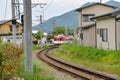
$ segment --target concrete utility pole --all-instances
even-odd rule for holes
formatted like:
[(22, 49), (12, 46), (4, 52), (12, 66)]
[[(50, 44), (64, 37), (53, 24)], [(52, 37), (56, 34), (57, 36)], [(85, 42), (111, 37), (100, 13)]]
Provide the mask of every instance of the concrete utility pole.
[(15, 12), (15, 0), (13, 0), (11, 1), (12, 7), (12, 24), (13, 36), (13, 42), (16, 46), (16, 25)]
[(81, 11), (79, 14), (79, 21), (78, 19), (79, 23), (79, 27), (78, 25), (79, 31), (78, 30), (79, 37), (78, 42), (78, 46), (82, 45), (82, 36), (83, 38), (82, 31), (82, 22), (81, 18), (82, 20)]
[(102, 3), (102, 0), (100, 0), (100, 3)]
[(43, 46), (42, 43), (42, 15), (40, 15), (40, 37), (41, 41), (40, 39), (41, 43), (41, 48)]
[(55, 30), (56, 28), (56, 20), (55, 19), (53, 23)]
[(65, 35), (68, 36), (68, 29), (66, 25), (65, 30)]
[(74, 37), (76, 37), (76, 29), (74, 29)]
[(32, 20), (31, 7), (31, 0), (23, 0), (24, 12), (24, 47), (25, 61), (25, 71), (28, 72), (32, 72), (33, 70), (32, 56)]
[[(56, 28), (56, 20), (53, 20), (53, 21), (52, 23), (54, 27), (53, 30), (57, 29)], [(53, 34), (56, 35), (56, 34), (57, 33)]]

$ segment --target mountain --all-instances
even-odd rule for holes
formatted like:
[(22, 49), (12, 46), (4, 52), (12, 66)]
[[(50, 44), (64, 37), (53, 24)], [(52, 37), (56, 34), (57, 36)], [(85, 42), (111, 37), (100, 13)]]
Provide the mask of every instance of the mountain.
[[(55, 21), (56, 28), (58, 26), (65, 26), (66, 28), (66, 26), (71, 29), (74, 29), (78, 27), (78, 13), (73, 10), (73, 11), (68, 12), (59, 16), (53, 17), (47, 20), (43, 23), (43, 28), (42, 28), (44, 32), (46, 32), (51, 33), (54, 27), (54, 23), (53, 25), (54, 21)], [(40, 24), (34, 26), (33, 25), (32, 30), (39, 30), (40, 28)]]
[(106, 4), (112, 6), (119, 8), (120, 8), (120, 2), (113, 0), (111, 0), (105, 3)]
[[(46, 32), (51, 33), (54, 28), (54, 27), (53, 23), (55, 19), (55, 25), (58, 26), (65, 26), (66, 28), (66, 26), (71, 29), (74, 29), (78, 27), (78, 11), (77, 13), (74, 9), (73, 11), (68, 12), (59, 16), (53, 17), (47, 20), (43, 23), (43, 28), (42, 28), (44, 32)], [(115, 7), (120, 8), (120, 2), (113, 0), (111, 0), (105, 3), (105, 4)], [(94, 2), (89, 2), (87, 3), (86, 3), (80, 7), (80, 8), (94, 4), (96, 3)], [(32, 30), (39, 30), (40, 28), (40, 24), (34, 26), (33, 25)]]

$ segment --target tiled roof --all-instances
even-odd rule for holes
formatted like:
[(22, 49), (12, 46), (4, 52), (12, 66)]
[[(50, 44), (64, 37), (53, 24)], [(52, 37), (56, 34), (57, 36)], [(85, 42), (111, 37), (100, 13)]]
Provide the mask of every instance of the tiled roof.
[[(93, 23), (88, 25), (83, 26), (82, 25), (82, 29), (89, 29), (87, 28), (93, 27), (97, 24)], [(81, 28), (81, 27), (76, 28), (78, 29)]]
[(11, 20), (1, 20), (0, 23), (1, 24), (5, 23)]
[(82, 29), (87, 29), (91, 27), (93, 27), (97, 24), (93, 23), (82, 27)]
[[(3, 24), (7, 22), (12, 21), (13, 20), (2, 20), (1, 19), (0, 24)], [(18, 23), (21, 25), (21, 23), (17, 22)]]
[(111, 0), (105, 3), (92, 2), (88, 2), (82, 5), (80, 8), (76, 9), (76, 11), (78, 11), (84, 8), (98, 4), (111, 7), (116, 8), (120, 8), (120, 2), (113, 0)]
[(88, 2), (84, 4), (79, 8), (82, 8), (90, 6), (96, 4), (96, 2)]

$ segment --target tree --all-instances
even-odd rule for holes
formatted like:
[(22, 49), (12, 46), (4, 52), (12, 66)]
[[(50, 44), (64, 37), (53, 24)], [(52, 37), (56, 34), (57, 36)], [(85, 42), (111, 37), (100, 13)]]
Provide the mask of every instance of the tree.
[(74, 35), (74, 30), (68, 28), (68, 35)]
[(56, 35), (61, 34), (65, 34), (65, 27), (57, 27), (53, 30), (52, 34)]
[[(39, 31), (35, 34), (35, 38), (38, 40), (42, 39), (41, 38), (41, 31)], [(42, 38), (43, 36), (43, 31), (42, 33)]]
[[(52, 32), (53, 35), (64, 34), (65, 36), (65, 27), (56, 27)], [(74, 34), (73, 30), (72, 30), (68, 28), (67, 27), (68, 31), (67, 30), (68, 34), (69, 35), (73, 35)]]

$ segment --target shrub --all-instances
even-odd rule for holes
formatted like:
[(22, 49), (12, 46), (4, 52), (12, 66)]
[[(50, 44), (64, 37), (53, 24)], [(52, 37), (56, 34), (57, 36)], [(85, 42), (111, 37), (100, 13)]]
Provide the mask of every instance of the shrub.
[(1, 64), (0, 69), (0, 80), (8, 80), (14, 75), (15, 75), (17, 67), (18, 63), (19, 64), (21, 57), (22, 52), (22, 48), (14, 46), (13, 44), (9, 43), (2, 43), (4, 44), (0, 44), (0, 50), (1, 54), (0, 52), (0, 58), (3, 58), (1, 59), (0, 60)]
[(1, 67), (3, 59), (3, 56), (1, 52), (0, 53), (0, 67)]
[(0, 38), (0, 43), (2, 43), (2, 38)]
[(8, 35), (11, 36), (12, 34), (13, 33), (9, 32)]

